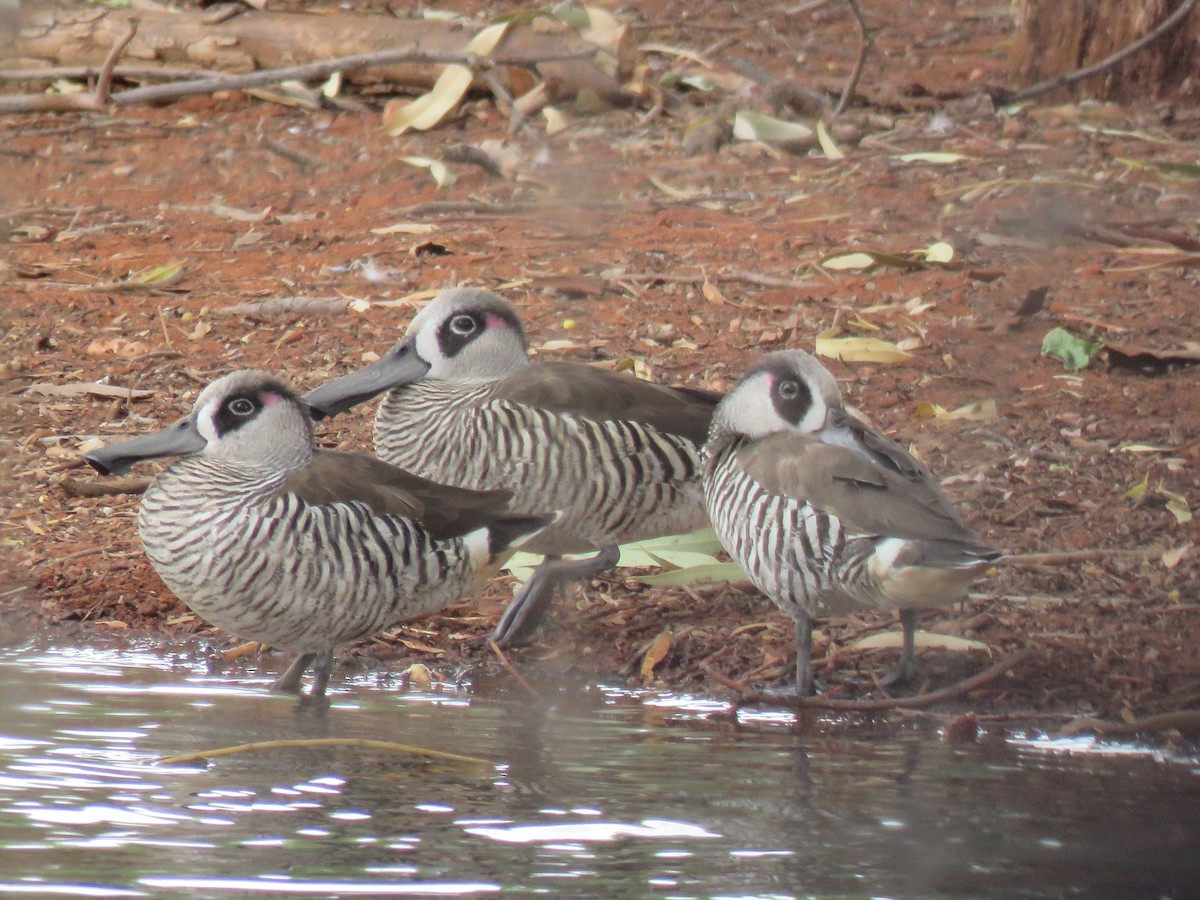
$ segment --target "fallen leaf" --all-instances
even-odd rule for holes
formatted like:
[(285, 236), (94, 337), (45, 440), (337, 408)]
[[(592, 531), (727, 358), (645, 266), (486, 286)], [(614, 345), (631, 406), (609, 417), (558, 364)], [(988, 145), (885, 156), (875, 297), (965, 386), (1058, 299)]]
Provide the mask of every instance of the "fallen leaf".
[(724, 305), (726, 301), (719, 288), (709, 280), (706, 271), (703, 275), (702, 294), (708, 302), (714, 305)]
[(427, 169), (439, 187), (447, 187), (454, 184), (457, 178), (443, 162), (426, 157), (412, 156), (400, 157), (403, 162), (415, 167)]
[(709, 581), (739, 581), (747, 577), (744, 571), (735, 563), (714, 563), (683, 568), (654, 575), (638, 576), (634, 580), (649, 586), (677, 586)]
[(1174, 569), (1188, 553), (1194, 545), (1191, 541), (1178, 547), (1164, 551), (1161, 558), (1165, 567), (1169, 569)]
[(417, 640), (403, 637), (399, 639), (401, 644), (411, 649), (440, 656), (446, 652), (443, 648), (434, 647)]
[(545, 129), (547, 135), (553, 135), (559, 133), (567, 128), (569, 123), (565, 115), (558, 108), (551, 106), (547, 106), (542, 109), (542, 115), (545, 121)]
[(894, 344), (874, 337), (854, 337), (838, 338), (818, 337), (815, 342), (815, 354), (846, 362), (895, 363), (911, 359), (912, 355), (902, 350)]
[(671, 636), (669, 630), (663, 630), (651, 643), (644, 654), (641, 665), (641, 676), (645, 685), (649, 685), (654, 680), (654, 670), (663, 660), (671, 649)]
[(1149, 471), (1143, 477), (1128, 488), (1122, 495), (1125, 499), (1136, 500), (1142, 497), (1145, 493), (1148, 487)]
[(816, 132), (818, 142), (826, 158), (832, 160), (839, 160), (844, 159), (845, 154), (840, 148), (830, 133), (824, 121), (824, 120), (817, 121)]
[(1061, 327), (1055, 327), (1044, 336), (1041, 349), (1041, 353), (1061, 360), (1068, 370), (1077, 371), (1087, 367), (1093, 354), (1102, 346), (1101, 342), (1090, 342), (1069, 332)]
[(436, 225), (431, 223), (397, 223), (392, 225), (373, 228), (369, 232), (378, 235), (387, 235), (401, 233), (405, 234), (420, 235), (431, 234), (438, 230)]
[[(427, 130), (435, 126), (452, 110), (457, 107), (471, 85), (474, 77), (471, 69), (461, 64), (453, 64), (446, 67), (428, 92), (406, 104), (401, 104), (391, 101), (385, 107), (383, 115), (383, 128), (392, 136), (398, 136), (410, 129)], [(506, 32), (509, 23), (500, 23), (482, 29), (467, 45), (464, 51), (484, 58), (491, 54)]]
[(894, 157), (903, 162), (921, 162), (944, 165), (950, 164), (969, 159), (966, 155), (950, 152), (917, 152), (902, 154)]
[(424, 664), (419, 663), (415, 663), (400, 673), (402, 678), (407, 676), (410, 685), (420, 690), (427, 690), (431, 687), (433, 679), (429, 670)]
[(955, 251), (953, 247), (950, 243), (943, 241), (938, 241), (922, 251), (925, 262), (940, 264), (950, 263), (954, 259)]
[(37, 393), (50, 396), (70, 396), (89, 395), (103, 398), (142, 399), (154, 396), (154, 391), (127, 388), (97, 382), (64, 384), (42, 383), (31, 384), (25, 389), (25, 393)]
[(98, 356), (112, 355), (127, 359), (143, 355), (149, 352), (150, 348), (144, 343), (137, 341), (130, 341), (124, 338), (116, 337), (96, 339), (87, 345), (86, 351), (89, 355)]
[(741, 140), (754, 140), (769, 143), (784, 143), (806, 141), (814, 136), (813, 129), (801, 123), (788, 121), (750, 111), (739, 111), (735, 116), (732, 135)]
[(920, 418), (932, 418), (938, 420), (951, 420), (958, 419), (981, 422), (994, 422), (998, 420), (998, 408), (995, 400), (990, 398), (969, 403), (952, 410), (947, 410), (937, 404), (927, 401), (920, 401), (914, 407), (914, 415)]
[[(915, 635), (915, 645), (920, 648), (930, 647), (953, 651), (965, 651), (980, 650), (990, 653), (994, 653), (994, 648), (987, 643), (952, 635), (946, 635), (923, 631), (918, 631)], [(848, 646), (858, 649), (878, 649), (901, 648), (903, 644), (903, 633), (893, 631), (879, 633), (863, 638)]]

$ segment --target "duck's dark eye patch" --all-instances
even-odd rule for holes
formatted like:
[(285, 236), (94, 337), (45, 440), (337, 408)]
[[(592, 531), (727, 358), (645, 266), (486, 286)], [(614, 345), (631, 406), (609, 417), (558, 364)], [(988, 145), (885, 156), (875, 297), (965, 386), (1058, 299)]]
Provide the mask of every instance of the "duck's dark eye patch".
[(439, 329), (438, 341), (441, 352), (447, 358), (452, 358), (473, 340), (479, 337), (483, 332), (482, 322), (478, 315), (471, 313), (456, 313), (444, 321)]
[(772, 402), (779, 415), (787, 422), (792, 425), (798, 425), (812, 405), (812, 395), (810, 389), (803, 381), (792, 378), (779, 378), (772, 384)]
[(237, 429), (253, 418), (262, 408), (262, 402), (257, 396), (246, 394), (240, 394), (229, 398), (221, 406), (216, 423), (218, 434), (225, 435)]

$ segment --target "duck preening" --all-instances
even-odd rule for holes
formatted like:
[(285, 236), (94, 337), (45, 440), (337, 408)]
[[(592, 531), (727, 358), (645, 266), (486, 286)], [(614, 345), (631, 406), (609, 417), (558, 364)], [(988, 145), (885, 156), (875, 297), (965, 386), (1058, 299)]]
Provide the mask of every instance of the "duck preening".
[(84, 456), (101, 473), (123, 472), (141, 459), (182, 456), (154, 479), (142, 498), (137, 524), (146, 553), (165, 584), (197, 614), (226, 631), (300, 654), (272, 687), (296, 691), (308, 667), (315, 664), (312, 695), (324, 694), (336, 647), (397, 622), (441, 610), (496, 573), (510, 554), (556, 520), (554, 511), (535, 514), (512, 512), (509, 492), (472, 490), (439, 484), (370, 457), (315, 449), (310, 409), (284, 381), (261, 371), (243, 370), (228, 374), (204, 388), (191, 413), (159, 432), (108, 445)]

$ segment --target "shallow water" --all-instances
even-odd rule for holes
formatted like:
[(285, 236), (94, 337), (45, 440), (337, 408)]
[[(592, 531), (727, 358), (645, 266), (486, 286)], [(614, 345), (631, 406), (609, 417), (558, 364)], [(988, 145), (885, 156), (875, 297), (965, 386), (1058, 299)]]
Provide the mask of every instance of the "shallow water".
[[(710, 718), (722, 705), (678, 696), (597, 688), (536, 703), (523, 696), (398, 692), (363, 683), (340, 684), (325, 715), (297, 710), (296, 700), (266, 692), (267, 679), (208, 675), (203, 666), (145, 652), (66, 649), (0, 652), (0, 893), (109, 897), (178, 895), (197, 897), (528, 894), (621, 897), (963, 896), (1200, 896), (1200, 765), (1127, 752), (1081, 753), (1080, 743), (1019, 742), (952, 745), (925, 731), (839, 729), (808, 737), (783, 726), (784, 714), (744, 716), (742, 729)], [(399, 742), (487, 758), (487, 765), (426, 760), (356, 747), (277, 748), (209, 759), (207, 765), (158, 764), (159, 757), (256, 741), (344, 736)]]

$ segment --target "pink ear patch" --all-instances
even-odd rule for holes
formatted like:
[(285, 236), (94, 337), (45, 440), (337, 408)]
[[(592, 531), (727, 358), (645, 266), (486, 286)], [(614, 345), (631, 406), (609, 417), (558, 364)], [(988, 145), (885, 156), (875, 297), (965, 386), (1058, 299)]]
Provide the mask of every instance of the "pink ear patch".
[(282, 400), (282, 396), (270, 391), (263, 391), (260, 397), (264, 407), (268, 407)]
[(484, 312), (484, 320), (486, 328), (500, 327), (504, 326), (508, 323), (502, 317), (490, 312)]

